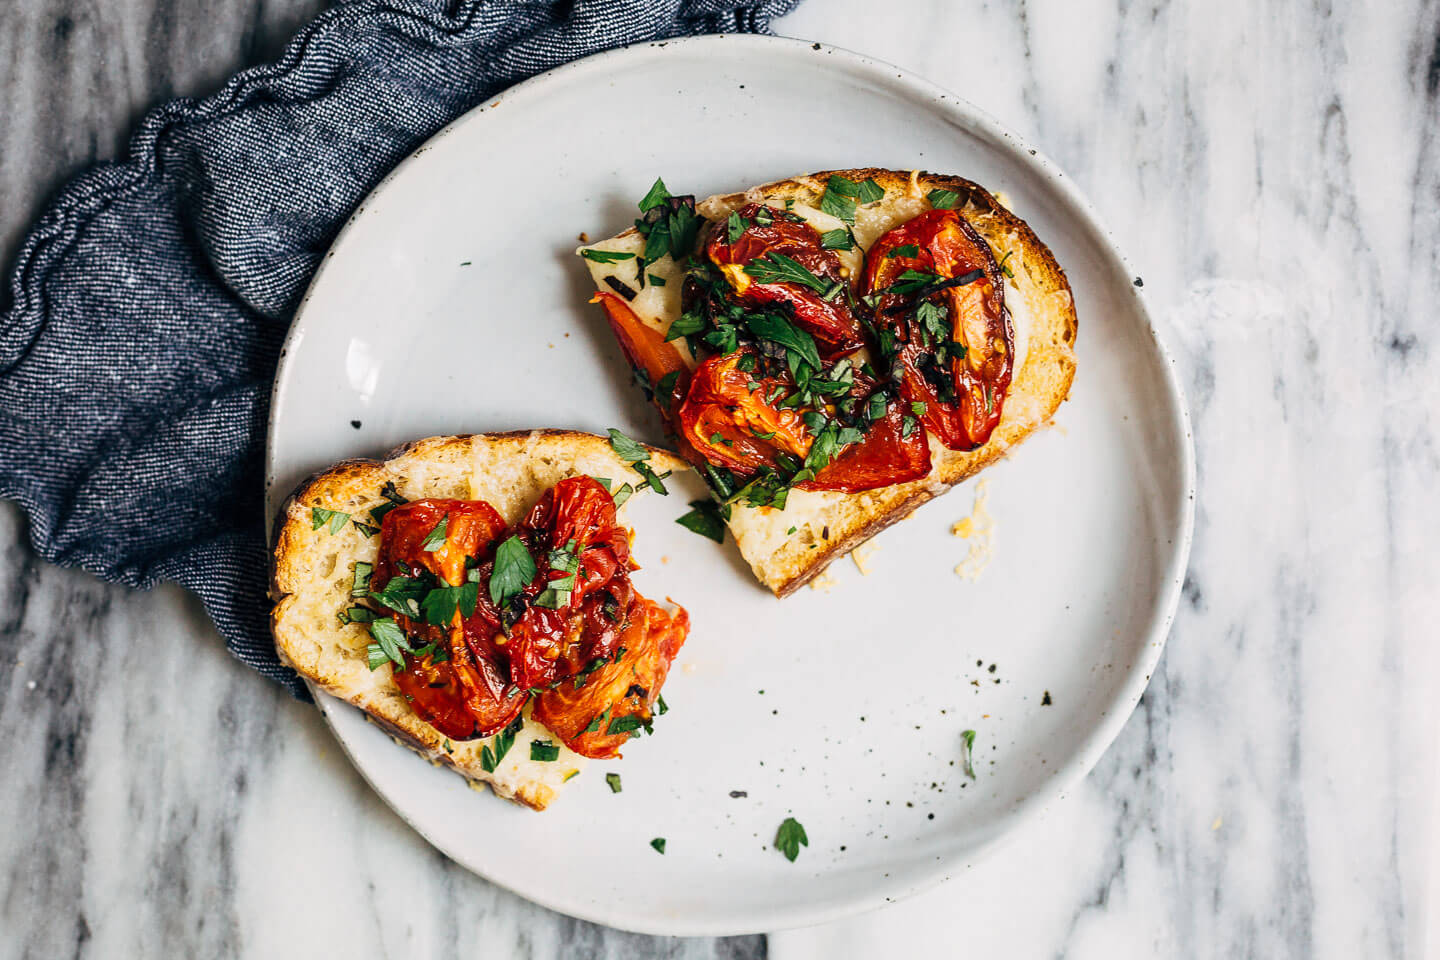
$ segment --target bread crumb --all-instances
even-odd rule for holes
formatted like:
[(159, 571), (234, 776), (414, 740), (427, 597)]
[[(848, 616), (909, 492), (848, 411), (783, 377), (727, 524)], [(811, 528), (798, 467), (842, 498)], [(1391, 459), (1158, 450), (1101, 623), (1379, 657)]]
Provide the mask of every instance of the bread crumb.
[(662, 555), (660, 559), (662, 564), (667, 564), (671, 561), (669, 555)]
[(827, 593), (838, 584), (834, 577), (827, 571), (823, 571), (810, 581), (809, 585), (812, 590), (821, 590)]
[(867, 564), (874, 554), (880, 550), (880, 546), (867, 542), (861, 544), (852, 550), (850, 554), (852, 561), (862, 576), (868, 576)]
[(994, 548), (994, 521), (987, 509), (988, 495), (988, 479), (981, 478), (976, 484), (974, 501), (971, 514), (954, 523), (951, 531), (953, 535), (970, 541), (967, 556), (955, 569), (955, 573), (962, 578), (973, 581), (977, 580), (992, 560)]
[(580, 243), (584, 243), (588, 244), (590, 241), (587, 232), (582, 232), (578, 234), (578, 240)]
[(688, 675), (696, 673), (697, 668), (696, 664), (691, 661), (686, 661), (681, 668), (682, 672)]
[(1214, 831), (1218, 830), (1222, 825), (1222, 818), (1217, 816), (1213, 822), (1211, 826), (1211, 830)]

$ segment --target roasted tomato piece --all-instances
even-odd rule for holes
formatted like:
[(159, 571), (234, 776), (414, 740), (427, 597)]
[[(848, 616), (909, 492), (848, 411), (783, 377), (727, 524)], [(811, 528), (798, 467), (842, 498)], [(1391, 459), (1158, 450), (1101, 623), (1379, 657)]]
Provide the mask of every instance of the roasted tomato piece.
[[(813, 443), (799, 411), (776, 404), (794, 389), (788, 378), (770, 377), (755, 379), (760, 356), (747, 348), (726, 355), (711, 357), (695, 370), (688, 393), (677, 414), (677, 429), (689, 446), (713, 465), (726, 467), (746, 477), (762, 467), (774, 467), (779, 451), (803, 458)], [(741, 363), (751, 366), (751, 370), (742, 369)]]
[[(522, 692), (508, 689), (503, 659), (492, 642), (499, 623), (478, 610), (468, 619), (457, 609), (454, 620), (444, 627), (396, 613), (395, 620), (416, 648), (432, 648), (424, 657), (405, 655), (406, 667), (393, 673), (394, 681), (419, 715), (447, 737), (460, 740), (489, 736), (509, 722), (525, 704)], [(467, 582), (467, 561), (477, 562), (487, 556), (506, 528), (503, 519), (484, 501), (432, 499), (411, 502), (390, 510), (382, 520), (379, 558), (371, 579), (372, 589), (381, 590), (394, 576), (428, 571), (449, 587)], [(437, 546), (431, 539), (443, 521), (445, 538)]]
[(620, 636), (619, 657), (606, 658), (597, 668), (564, 681), (537, 696), (532, 714), (577, 753), (594, 758), (619, 758), (621, 748), (651, 717), (671, 664), (686, 638), (689, 627), (688, 613), (681, 607), (672, 612), (638, 595), (628, 622)]
[(855, 493), (919, 479), (929, 475), (931, 464), (929, 447), (923, 427), (912, 417), (907, 436), (905, 404), (891, 402), (884, 417), (872, 423), (862, 440), (844, 448), (838, 456), (818, 472), (814, 480), (797, 486), (803, 489), (830, 490)]
[[(803, 421), (804, 411), (778, 406), (778, 402), (795, 388), (788, 376), (759, 376), (755, 371), (762, 365), (747, 348), (734, 353), (710, 358), (697, 368), (688, 394), (678, 413), (679, 431), (688, 444), (713, 465), (727, 468), (746, 479), (762, 468), (776, 469), (787, 454), (794, 470), (810, 452), (814, 439)], [(871, 425), (861, 440), (847, 446), (811, 480), (795, 485), (801, 489), (858, 492), (925, 477), (930, 468), (929, 448), (922, 430), (916, 422), (906, 434), (902, 405), (891, 402), (885, 416)], [(739, 365), (746, 354), (756, 360), (748, 372)], [(863, 394), (869, 384), (856, 387)]]
[[(655, 400), (664, 414), (672, 412), (678, 400), (684, 396), (689, 377), (688, 370), (677, 348), (654, 329), (642, 321), (622, 298), (612, 293), (598, 292), (590, 302), (599, 302), (605, 311), (611, 328), (632, 368), (643, 372), (648, 379)], [(676, 374), (662, 397), (661, 393), (662, 385), (670, 373)]]
[(618, 523), (613, 496), (592, 477), (582, 476), (563, 479), (544, 495), (516, 530), (535, 560), (537, 575), (525, 592), (527, 604), (504, 644), (510, 658), (511, 682), (521, 689), (543, 687), (572, 674), (597, 657), (611, 655), (618, 642), (618, 628), (631, 603), (629, 533)]
[(808, 284), (786, 280), (774, 270), (755, 266), (756, 261), (766, 261), (767, 266), (782, 265), (785, 257), (802, 267), (821, 284), (847, 291), (852, 281), (835, 251), (824, 249), (821, 236), (810, 224), (787, 212), (751, 202), (736, 212), (746, 226), (731, 244), (727, 221), (712, 224), (705, 245), (706, 256), (722, 271), (740, 303), (754, 306), (783, 305), (791, 308), (795, 322), (813, 336), (823, 359), (836, 359), (864, 345), (862, 329), (845, 296), (835, 295), (828, 299), (821, 292)]
[[(949, 449), (971, 450), (985, 443), (998, 423), (1012, 376), (1014, 335), (1004, 303), (1003, 275), (987, 243), (961, 215), (952, 210), (927, 211), (880, 237), (867, 253), (864, 288), (874, 307), (876, 326), (895, 337), (894, 354), (888, 358), (900, 374), (901, 394), (907, 401), (924, 403), (923, 424)], [(936, 278), (927, 284), (924, 274)]]

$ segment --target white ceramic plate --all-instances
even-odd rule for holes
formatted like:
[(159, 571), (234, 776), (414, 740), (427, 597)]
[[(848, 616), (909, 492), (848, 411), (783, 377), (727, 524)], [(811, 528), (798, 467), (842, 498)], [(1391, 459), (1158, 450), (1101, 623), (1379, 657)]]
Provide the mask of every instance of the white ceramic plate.
[[(294, 324), (275, 388), (269, 452), (270, 509), (304, 475), (347, 456), (375, 455), (418, 436), (546, 426), (661, 438), (658, 422), (633, 389), (573, 250), (581, 230), (600, 238), (625, 227), (657, 173), (676, 191), (706, 195), (817, 169), (874, 166), (954, 172), (1001, 191), (1053, 250), (1073, 284), (1080, 320), (1078, 380), (1056, 423), (985, 474), (996, 531), (992, 563), (976, 583), (952, 573), (968, 549), (949, 529), (972, 509), (973, 481), (881, 535), (865, 577), (848, 561), (835, 564), (836, 587), (777, 601), (753, 582), (730, 545), (722, 550), (671, 522), (702, 489), (691, 477), (633, 505), (642, 592), (684, 602), (695, 626), (665, 692), (672, 711), (618, 763), (593, 763), (543, 815), (501, 802), (418, 760), (337, 700), (318, 698), (337, 736), (374, 789), (436, 846), (471, 869), (552, 909), (615, 926), (660, 934), (733, 934), (815, 923), (913, 893), (965, 867), (1085, 773), (1126, 721), (1162, 649), (1188, 555), (1193, 476), (1186, 412), (1169, 363), (1124, 264), (1082, 200), (1054, 166), (967, 103), (891, 66), (833, 48), (765, 37), (709, 37), (632, 48), (582, 60), (522, 84), (457, 121), (399, 167), (361, 206), (325, 261)], [(792, 814), (806, 826), (811, 845), (791, 864), (769, 846), (781, 821)], [(976, 780), (968, 780), (959, 761), (962, 730), (975, 729)], [(602, 774), (621, 771), (625, 791), (612, 796)], [(668, 839), (663, 857), (648, 846), (658, 835)]]

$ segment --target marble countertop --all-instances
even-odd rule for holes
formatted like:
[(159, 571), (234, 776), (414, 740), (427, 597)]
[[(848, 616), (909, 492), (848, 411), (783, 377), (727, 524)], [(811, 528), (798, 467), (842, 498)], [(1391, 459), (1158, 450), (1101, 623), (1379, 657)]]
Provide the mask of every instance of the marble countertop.
[[(813, 0), (778, 24), (779, 32), (861, 50), (947, 85), (1042, 147), (1080, 184), (1134, 261), (1178, 359), (1194, 417), (1200, 488), (1191, 574), (1161, 668), (1119, 739), (1079, 789), (996, 856), (929, 895), (824, 928), (737, 939), (660, 940), (607, 930), (547, 912), (468, 874), (432, 850), (375, 797), (349, 765), (317, 714), (230, 659), (197, 602), (174, 587), (136, 595), (36, 560), (14, 507), (0, 503), (0, 810), (0, 956), (257, 955), (779, 958), (922, 955), (1010, 957), (1422, 957), (1435, 851), (1437, 630), (1427, 604), (1440, 588), (1440, 426), (1440, 5), (1427, 1), (1119, 3), (1114, 0), (1030, 0), (1026, 2)], [(6, 261), (49, 191), (88, 162), (114, 156), (141, 110), (159, 98), (204, 93), (237, 68), (273, 56), (317, 0), (13, 0), (0, 9), (0, 258)]]

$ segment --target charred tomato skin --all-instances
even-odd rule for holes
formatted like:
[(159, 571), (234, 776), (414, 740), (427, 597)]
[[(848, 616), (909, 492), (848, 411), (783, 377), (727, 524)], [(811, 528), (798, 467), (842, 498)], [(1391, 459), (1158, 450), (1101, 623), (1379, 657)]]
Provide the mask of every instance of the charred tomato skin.
[[(755, 371), (764, 365), (748, 346), (734, 353), (709, 358), (696, 369), (687, 397), (677, 412), (676, 428), (691, 449), (712, 465), (728, 469), (744, 480), (754, 476), (762, 468), (775, 469), (786, 455), (794, 462), (803, 461), (815, 440), (805, 426), (801, 410), (780, 406), (778, 401), (796, 388), (786, 373), (766, 374), (740, 369), (740, 358), (748, 355), (755, 359)], [(861, 440), (844, 449), (812, 479), (795, 485), (798, 489), (838, 491), (854, 493), (918, 479), (928, 474), (930, 467), (929, 446), (918, 424), (907, 435), (903, 427), (904, 415), (899, 405), (891, 401), (884, 417), (869, 425)]]
[[(405, 653), (406, 669), (393, 671), (393, 679), (416, 713), (449, 739), (464, 740), (493, 735), (513, 719), (523, 707), (525, 696), (508, 689), (507, 666), (490, 641), (497, 626), (479, 608), (467, 619), (458, 610), (453, 623), (442, 627), (395, 613), (396, 622), (417, 647), (433, 644), (449, 656), (437, 661), (435, 652), (419, 658)], [(468, 573), (467, 564), (488, 556), (507, 526), (497, 512), (485, 502), (426, 498), (391, 509), (382, 520), (380, 551), (370, 584), (378, 590), (400, 571), (400, 564), (410, 571), (426, 570), (451, 587), (462, 584)], [(445, 541), (438, 550), (424, 550), (424, 542), (442, 521), (447, 525)]]
[[(726, 220), (711, 224), (703, 242), (706, 256), (728, 280), (735, 298), (744, 305), (787, 308), (796, 324), (814, 337), (823, 360), (837, 359), (858, 350), (865, 343), (862, 326), (844, 296), (826, 300), (809, 287), (791, 282), (760, 282), (749, 275), (745, 268), (756, 261), (778, 253), (795, 261), (824, 283), (842, 283), (847, 291), (854, 283), (835, 251), (823, 248), (821, 236), (811, 225), (790, 213), (752, 202), (735, 211), (746, 226), (732, 244)], [(756, 221), (762, 212), (768, 215), (768, 225)]]
[[(972, 450), (984, 444), (1000, 421), (1013, 372), (1014, 334), (1004, 302), (1004, 276), (987, 243), (967, 220), (954, 210), (930, 210), (882, 235), (867, 253), (862, 291), (873, 305), (874, 325), (895, 337), (896, 349), (890, 360), (905, 401), (926, 404), (920, 420), (950, 450)], [(907, 269), (936, 275), (943, 281), (978, 273), (978, 279), (920, 296), (944, 309), (951, 339), (964, 347), (964, 357), (940, 357), (914, 319), (920, 300), (887, 291)]]
[(670, 611), (647, 599), (637, 598), (617, 648), (618, 659), (609, 659), (591, 672), (562, 681), (537, 696), (532, 713), (575, 752), (591, 758), (618, 758), (622, 747), (638, 729), (615, 721), (633, 717), (641, 724), (649, 722), (671, 664), (688, 636), (689, 618), (683, 607)]
[[(618, 639), (614, 624), (605, 625), (598, 611), (613, 609), (618, 620), (624, 617), (634, 596), (629, 577), (631, 567), (629, 534), (618, 522), (612, 494), (590, 476), (566, 477), (545, 493), (515, 530), (535, 560), (537, 574), (523, 594), (527, 605), (503, 642), (510, 658), (512, 684), (523, 690), (545, 687), (578, 670), (598, 656), (609, 655)], [(568, 574), (552, 568), (549, 559), (554, 551), (566, 551), (579, 559), (573, 585), (566, 600), (555, 608), (539, 606), (533, 601), (554, 581), (567, 579)]]

